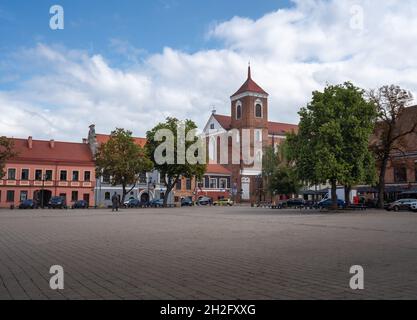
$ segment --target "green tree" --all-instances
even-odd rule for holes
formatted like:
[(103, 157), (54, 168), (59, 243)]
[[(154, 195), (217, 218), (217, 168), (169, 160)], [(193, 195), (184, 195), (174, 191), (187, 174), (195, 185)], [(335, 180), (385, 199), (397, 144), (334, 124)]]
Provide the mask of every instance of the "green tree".
[(405, 114), (407, 105), (412, 101), (413, 97), (411, 93), (395, 85), (384, 86), (376, 90), (372, 90), (368, 93), (369, 99), (375, 106), (377, 110), (377, 122), (373, 138), (370, 144), (377, 164), (379, 169), (378, 190), (378, 206), (382, 209), (384, 205), (385, 183), (385, 176), (387, 167), (394, 151), (402, 153), (406, 147), (407, 142), (406, 138), (408, 135), (417, 133), (417, 115), (413, 114), (409, 115)]
[[(110, 138), (107, 142), (100, 145), (95, 157), (96, 161), (96, 172), (97, 176), (109, 176), (112, 185), (121, 185), (123, 190), (122, 197), (122, 203), (124, 202), (126, 194), (130, 193), (135, 187), (140, 175), (152, 169), (152, 161), (148, 158), (144, 149), (135, 143), (132, 137), (132, 132), (118, 127), (116, 130), (111, 132)], [(128, 185), (132, 187), (128, 191), (127, 189)]]
[(12, 140), (6, 137), (2, 136), (1, 138), (0, 136), (0, 179), (4, 177), (4, 173), (5, 162), (17, 154), (14, 152), (14, 144)]
[(297, 134), (291, 134), (287, 136), (289, 157), (295, 162), (297, 175), (301, 181), (311, 185), (330, 182), (331, 186), (331, 197), (333, 204), (333, 208), (337, 208), (337, 196), (336, 191), (337, 183), (345, 185), (346, 192), (355, 184), (372, 180), (372, 169), (373, 163), (368, 146), (369, 138), (373, 131), (376, 114), (374, 105), (364, 99), (364, 91), (349, 82), (342, 85), (327, 86), (323, 92), (315, 91), (311, 102), (299, 111), (300, 119), (299, 130)]
[(289, 194), (298, 193), (301, 186), (298, 179), (295, 169), (287, 159), (287, 142), (282, 142), (277, 150), (272, 146), (266, 147), (264, 151), (262, 170), (263, 179), (268, 193), (271, 197), (278, 194)]
[[(197, 128), (196, 124), (191, 120), (180, 121), (175, 118), (168, 117), (165, 122), (158, 123), (152, 130), (147, 132), (147, 143), (145, 147), (148, 155), (152, 161), (155, 169), (159, 171), (162, 177), (165, 177), (166, 195), (169, 195), (173, 188), (178, 182), (181, 177), (201, 179), (206, 171), (206, 167), (205, 146), (203, 141), (199, 139), (195, 132)], [(166, 157), (165, 161), (160, 161), (156, 155), (163, 149), (162, 155)], [(200, 161), (192, 162), (188, 161), (189, 152)], [(167, 206), (167, 197), (165, 195), (163, 205)]]

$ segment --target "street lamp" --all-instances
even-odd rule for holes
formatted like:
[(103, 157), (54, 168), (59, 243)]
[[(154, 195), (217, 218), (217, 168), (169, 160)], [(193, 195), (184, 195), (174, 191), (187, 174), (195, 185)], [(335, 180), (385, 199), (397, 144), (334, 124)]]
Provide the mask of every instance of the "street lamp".
[(149, 183), (147, 183), (148, 199), (148, 203), (151, 199), (150, 198), (150, 185), (152, 182), (152, 177), (150, 176), (147, 182)]
[(44, 189), (45, 181), (47, 178), (46, 172), (44, 175), (43, 173), (41, 177), (42, 181), (41, 196), (41, 207), (43, 210), (44, 206)]

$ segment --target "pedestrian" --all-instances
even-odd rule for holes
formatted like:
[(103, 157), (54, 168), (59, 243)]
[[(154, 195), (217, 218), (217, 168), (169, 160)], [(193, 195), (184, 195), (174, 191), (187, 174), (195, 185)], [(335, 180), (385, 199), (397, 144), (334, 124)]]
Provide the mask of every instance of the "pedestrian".
[(115, 191), (114, 194), (112, 197), (112, 212), (116, 211), (117, 212), (118, 212), (119, 204), (119, 197)]

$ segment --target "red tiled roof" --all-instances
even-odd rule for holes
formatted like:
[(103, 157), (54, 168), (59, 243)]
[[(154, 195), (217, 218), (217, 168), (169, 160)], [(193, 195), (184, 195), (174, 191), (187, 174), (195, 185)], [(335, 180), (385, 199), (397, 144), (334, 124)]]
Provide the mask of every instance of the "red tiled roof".
[(252, 92), (264, 94), (268, 94), (251, 78), (251, 70), (249, 65), (248, 70), (248, 77), (244, 84), (240, 87), (238, 91), (234, 93), (231, 97), (233, 97), (239, 94), (246, 92)]
[(231, 116), (220, 115), (218, 114), (214, 114), (214, 117), (224, 129), (228, 130), (230, 128), (231, 124)]
[[(298, 130), (298, 125), (285, 123), (273, 122), (268, 122), (268, 133), (271, 134), (284, 134), (292, 131), (297, 132)], [(214, 117), (224, 129), (229, 130), (231, 126), (231, 117), (229, 116), (214, 114)]]
[(268, 133), (271, 134), (281, 134), (289, 132), (295, 132), (295, 134), (298, 130), (298, 125), (290, 124), (286, 123), (272, 122), (268, 122)]
[(53, 142), (54, 146), (51, 147), (51, 141), (36, 140), (32, 140), (32, 148), (29, 148), (28, 139), (17, 139), (13, 138), (14, 145), (14, 149), (17, 155), (10, 160), (23, 161), (40, 161), (63, 162), (75, 162), (73, 163), (87, 162), (92, 163), (93, 159), (91, 151), (88, 144), (82, 143), (76, 143), (55, 141)]
[[(105, 143), (110, 139), (110, 135), (102, 134), (96, 134), (96, 138), (98, 143), (100, 144)], [(147, 141), (146, 138), (134, 137), (133, 138), (135, 143), (143, 148)]]
[(209, 164), (207, 165), (206, 174), (218, 174), (231, 175), (231, 171), (230, 171), (223, 166), (219, 164)]

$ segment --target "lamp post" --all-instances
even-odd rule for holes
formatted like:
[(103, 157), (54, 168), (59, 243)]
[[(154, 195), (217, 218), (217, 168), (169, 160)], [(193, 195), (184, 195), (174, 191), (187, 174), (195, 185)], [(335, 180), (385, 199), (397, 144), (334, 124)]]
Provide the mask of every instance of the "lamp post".
[(45, 181), (47, 177), (46, 174), (42, 174), (41, 178), (42, 180), (41, 196), (41, 207), (43, 210), (44, 206), (44, 189)]
[(150, 176), (147, 182), (147, 186), (148, 198), (148, 203), (151, 199), (150, 198), (150, 185), (152, 182), (152, 177)]

